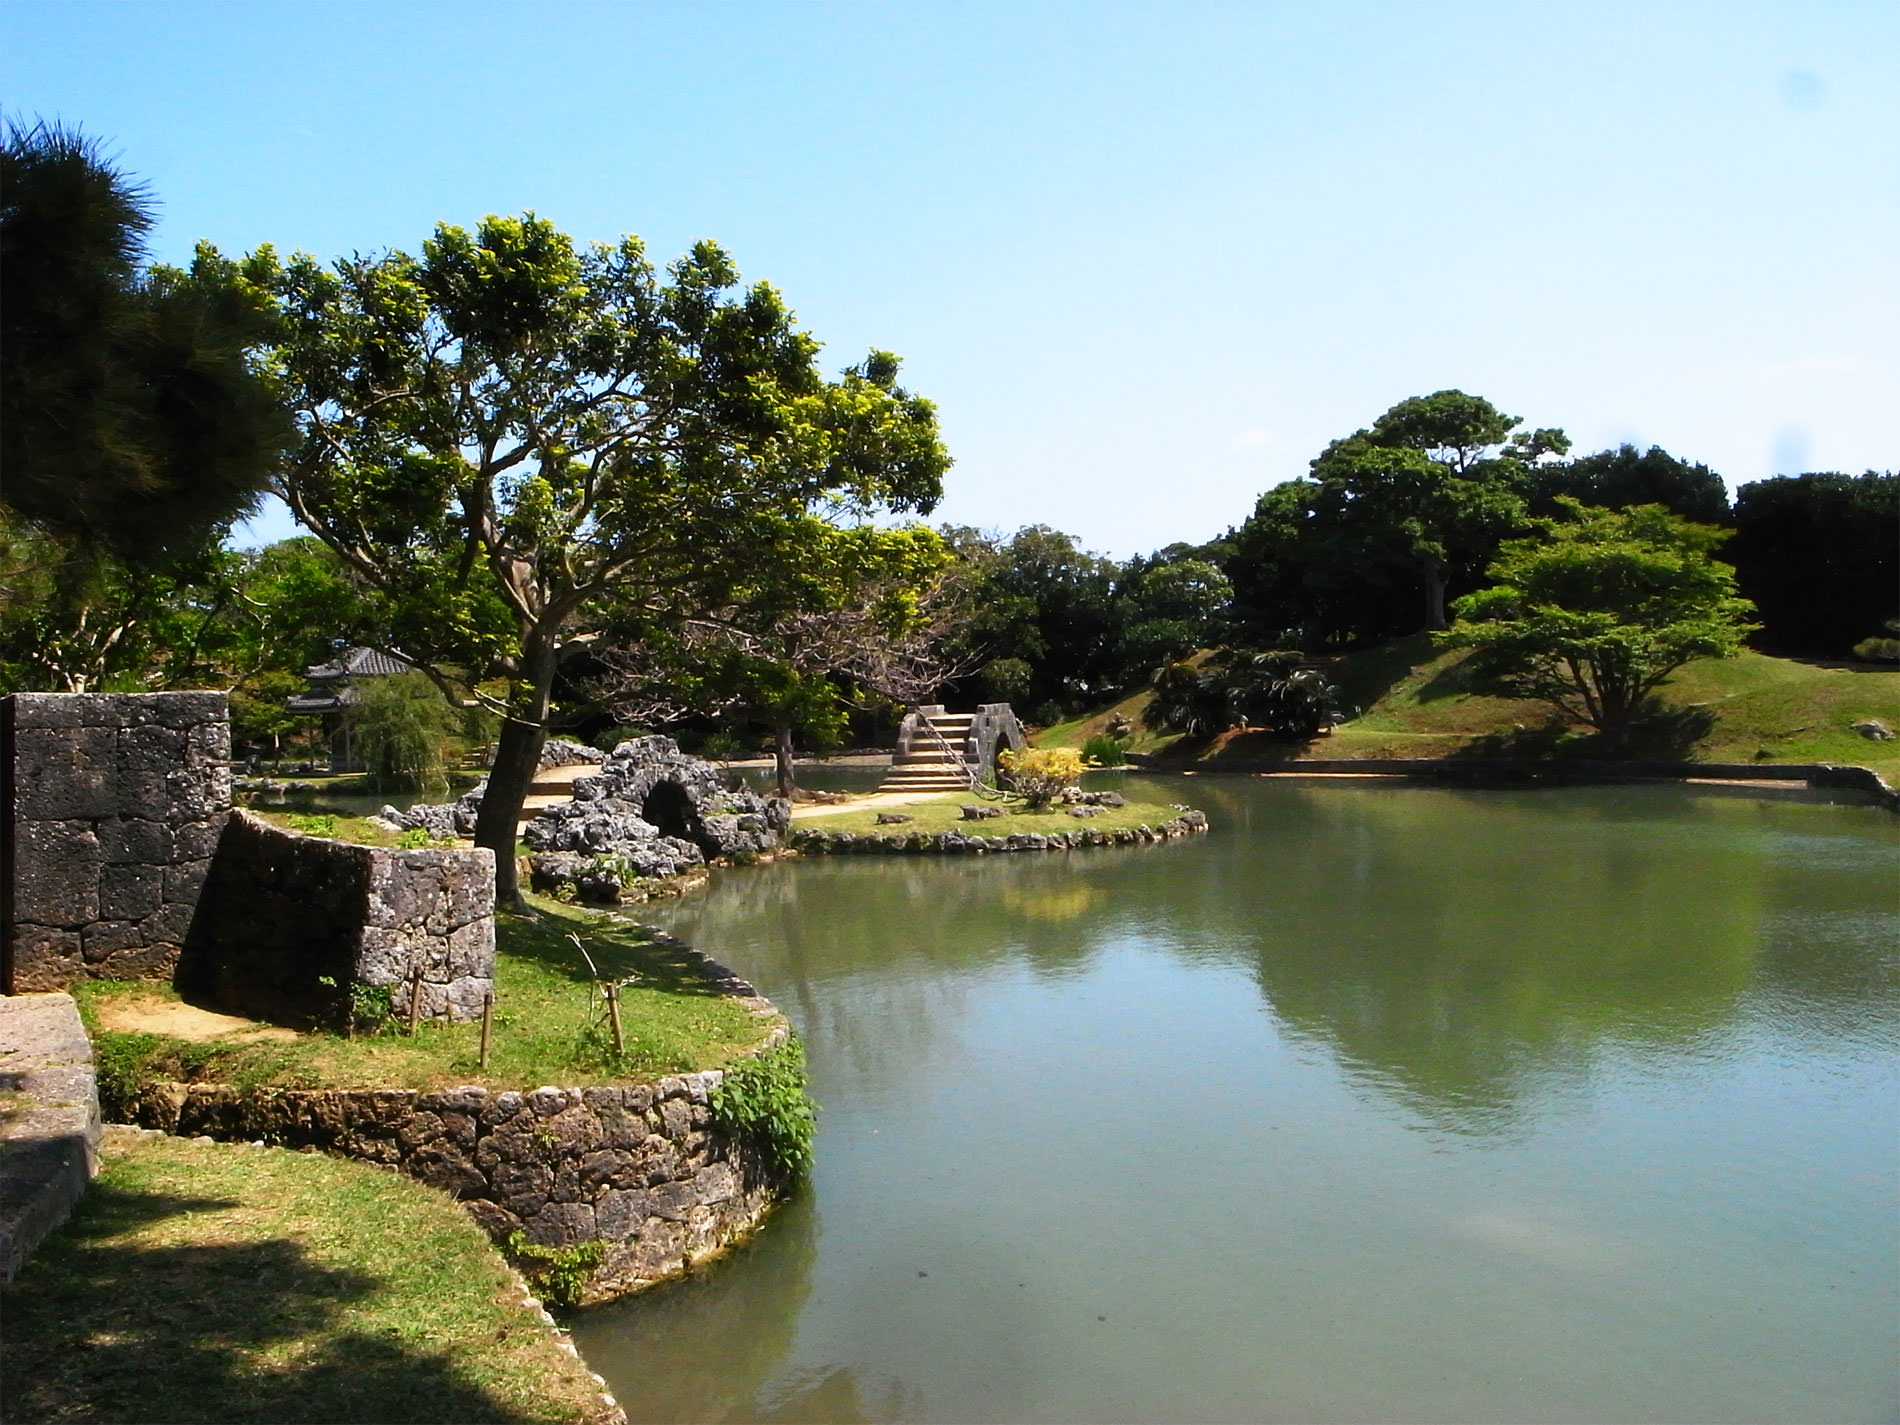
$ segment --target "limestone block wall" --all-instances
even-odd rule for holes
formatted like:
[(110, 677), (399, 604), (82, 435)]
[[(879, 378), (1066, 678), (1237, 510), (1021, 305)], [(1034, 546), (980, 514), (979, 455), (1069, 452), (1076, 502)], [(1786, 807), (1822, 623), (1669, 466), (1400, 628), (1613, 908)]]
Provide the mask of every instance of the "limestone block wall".
[(395, 1014), (407, 1016), (412, 995), (420, 995), (420, 1018), (478, 1018), (494, 983), (494, 856), (487, 849), (386, 849), (342, 843), (285, 830), (240, 809), (227, 818), (177, 973), (179, 990), (237, 1014), (294, 1025), (347, 1023), (353, 985), (386, 988)]
[(535, 1089), (524, 1093), (465, 1086), (436, 1092), (405, 1090), (245, 1091), (226, 1086), (170, 1084), (147, 1088), (132, 1104), (108, 1104), (107, 1114), (173, 1133), (319, 1149), (385, 1165), (456, 1196), (497, 1243), (505, 1246), (516, 1231), (537, 1247), (566, 1248), (599, 1240), (605, 1249), (581, 1293), (584, 1303), (612, 1299), (661, 1280), (716, 1252), (754, 1227), (785, 1188), (757, 1149), (715, 1127), (709, 1097), (724, 1075), (715, 1069), (637, 1085)]
[(169, 975), (179, 955), (230, 802), (229, 735), (225, 695), (219, 691), (122, 695), (16, 693), (0, 701), (0, 814), (5, 820), (0, 885), (0, 936), (6, 993), (56, 990), (85, 977), (156, 978)]

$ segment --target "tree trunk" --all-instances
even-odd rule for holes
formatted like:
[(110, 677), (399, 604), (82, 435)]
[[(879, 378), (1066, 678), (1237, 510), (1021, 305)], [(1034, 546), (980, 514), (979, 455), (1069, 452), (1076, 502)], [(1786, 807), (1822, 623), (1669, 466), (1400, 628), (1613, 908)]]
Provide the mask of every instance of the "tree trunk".
[(1428, 561), (1423, 564), (1426, 630), (1437, 631), (1446, 629), (1449, 625), (1446, 609), (1446, 594), (1447, 582), (1444, 566), (1436, 561)]
[(534, 778), (546, 726), (510, 718), (504, 721), (478, 815), (474, 844), (490, 849), (495, 854), (495, 901), (498, 909), (520, 909), (524, 904), (519, 890), (516, 862), (517, 827), (524, 802)]
[(775, 758), (778, 789), (778, 795), (789, 800), (795, 791), (794, 768), (793, 760), (794, 754), (793, 729), (789, 722), (780, 721), (776, 726)]
[(523, 660), (528, 692), (525, 707), (517, 707), (505, 718), (478, 815), (474, 844), (490, 849), (495, 855), (495, 896), (497, 909), (524, 909), (519, 887), (515, 851), (522, 807), (536, 773), (539, 755), (545, 738), (555, 663), (552, 645), (525, 647)]

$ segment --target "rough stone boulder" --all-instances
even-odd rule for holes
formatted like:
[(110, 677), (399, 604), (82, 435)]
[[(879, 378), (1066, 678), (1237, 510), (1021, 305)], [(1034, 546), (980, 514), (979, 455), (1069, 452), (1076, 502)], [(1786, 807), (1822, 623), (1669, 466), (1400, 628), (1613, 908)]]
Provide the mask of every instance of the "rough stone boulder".
[[(589, 898), (601, 898), (609, 880), (622, 889), (629, 880), (675, 876), (716, 857), (763, 853), (777, 848), (790, 822), (789, 803), (742, 788), (728, 788), (715, 765), (682, 753), (670, 737), (651, 736), (623, 742), (606, 757), (599, 772), (573, 782), (573, 801), (544, 809), (524, 828), (524, 840), (535, 854), (533, 865), (538, 885), (570, 880)], [(591, 863), (583, 877), (576, 857)]]

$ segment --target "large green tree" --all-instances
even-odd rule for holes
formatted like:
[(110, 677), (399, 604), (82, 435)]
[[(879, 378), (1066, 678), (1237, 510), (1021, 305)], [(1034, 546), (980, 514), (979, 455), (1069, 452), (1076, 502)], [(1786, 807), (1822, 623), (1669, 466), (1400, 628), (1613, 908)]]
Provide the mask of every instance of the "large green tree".
[(1474, 650), (1467, 666), (1476, 687), (1508, 696), (1546, 700), (1567, 717), (1613, 735), (1622, 733), (1644, 712), (1653, 691), (1674, 671), (1693, 659), (1731, 655), (1751, 628), (1752, 605), (1737, 595), (1733, 569), (1711, 557), (1728, 532), (1681, 519), (1658, 504), (1621, 511), (1588, 508), (1563, 498), (1565, 518), (1539, 522), (1536, 536), (1505, 542), (1488, 572), (1498, 583), (1458, 600), (1459, 619), (1448, 640)]
[(1453, 389), (1399, 402), (1366, 429), (1333, 443), (1312, 463), (1312, 475), (1319, 488), (1312, 503), (1314, 532), (1334, 546), (1340, 558), (1358, 562), (1385, 561), (1409, 568), (1423, 597), (1424, 627), (1436, 630), (1447, 626), (1447, 588), (1458, 571), (1481, 566), (1500, 539), (1521, 524), (1528, 467), (1548, 453), (1562, 454), (1569, 445), (1561, 430), (1543, 429), (1512, 434), (1522, 422), (1497, 410), (1489, 401)]
[(389, 601), (402, 651), (446, 681), (505, 678), (505, 694), (479, 693), (504, 720), (475, 839), (496, 852), (498, 898), (516, 901), (515, 828), (547, 726), (558, 659), (610, 603), (656, 615), (689, 602), (730, 568), (775, 550), (784, 521), (806, 515), (930, 509), (948, 464), (930, 404), (897, 385), (898, 360), (878, 351), (833, 381), (820, 374), (817, 341), (798, 328), (778, 293), (764, 282), (742, 287), (731, 259), (705, 242), (659, 273), (636, 238), (584, 248), (534, 215), (488, 218), (473, 231), (441, 225), (416, 257), (399, 251), (323, 264), (262, 249), (243, 263), (244, 278), (277, 303), (276, 370), (296, 414), (301, 440), (284, 468), (280, 491), (298, 517)]

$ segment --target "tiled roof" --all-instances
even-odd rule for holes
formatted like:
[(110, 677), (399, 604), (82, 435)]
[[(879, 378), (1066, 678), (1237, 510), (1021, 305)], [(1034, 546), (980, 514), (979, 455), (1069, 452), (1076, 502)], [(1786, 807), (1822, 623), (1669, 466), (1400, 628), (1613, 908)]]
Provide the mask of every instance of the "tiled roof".
[(326, 679), (404, 674), (415, 671), (414, 666), (397, 656), (359, 645), (348, 650), (332, 663), (310, 667), (305, 675), (312, 679)]

